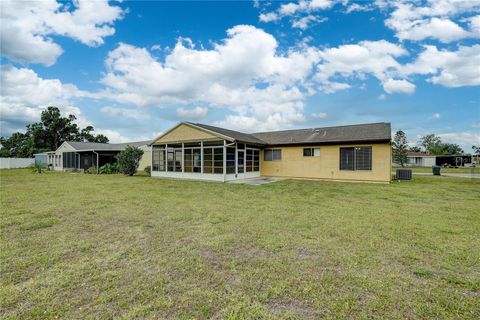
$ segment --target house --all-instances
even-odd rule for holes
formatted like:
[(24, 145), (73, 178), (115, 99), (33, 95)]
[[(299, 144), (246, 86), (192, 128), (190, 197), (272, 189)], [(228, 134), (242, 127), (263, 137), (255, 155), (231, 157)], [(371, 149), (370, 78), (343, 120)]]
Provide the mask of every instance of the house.
[(407, 165), (409, 166), (428, 167), (435, 166), (436, 160), (435, 156), (429, 154), (425, 152), (408, 152), (407, 155)]
[(262, 176), (359, 181), (389, 182), (391, 178), (391, 127), (389, 123), (379, 123), (307, 129), (254, 133), (250, 134), (198, 123), (182, 122), (152, 141), (152, 176), (157, 177), (182, 178), (221, 181), (228, 181)]
[(113, 144), (107, 143), (78, 142), (76, 141), (66, 141), (55, 151), (47, 152), (48, 158), (48, 164), (52, 166), (54, 170), (85, 169), (94, 166), (98, 168), (108, 163), (112, 164), (112, 163), (116, 162), (115, 156), (128, 146), (133, 146), (138, 147), (145, 151), (140, 161), (139, 170), (143, 170), (146, 166), (150, 165), (151, 153), (151, 147), (148, 145), (149, 141), (145, 141)]
[(407, 152), (407, 165), (410, 166), (426, 167), (439, 166), (449, 166), (453, 167), (472, 166), (472, 155), (432, 155), (425, 152)]

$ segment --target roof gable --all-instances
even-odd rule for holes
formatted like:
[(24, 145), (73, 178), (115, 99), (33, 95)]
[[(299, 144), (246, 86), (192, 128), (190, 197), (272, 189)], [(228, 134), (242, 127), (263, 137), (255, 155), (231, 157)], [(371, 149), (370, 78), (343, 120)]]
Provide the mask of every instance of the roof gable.
[(232, 138), (223, 136), (220, 134), (198, 127), (191, 123), (186, 122), (182, 122), (153, 140), (151, 144), (170, 143), (174, 143), (190, 141), (195, 141), (201, 139), (206, 140), (221, 139), (225, 139), (229, 140)]

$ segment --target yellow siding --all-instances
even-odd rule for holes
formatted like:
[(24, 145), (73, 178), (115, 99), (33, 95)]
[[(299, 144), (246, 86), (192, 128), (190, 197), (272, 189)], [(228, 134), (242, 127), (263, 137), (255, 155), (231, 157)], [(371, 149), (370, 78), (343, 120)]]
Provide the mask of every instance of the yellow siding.
[(212, 134), (206, 132), (189, 126), (184, 124), (182, 124), (166, 134), (156, 141), (155, 140), (154, 144), (170, 143), (184, 142), (188, 141), (211, 140), (218, 140), (219, 138)]
[(152, 156), (151, 151), (144, 151), (144, 153), (141, 159), (140, 160), (139, 164), (138, 171), (143, 171), (147, 166), (151, 166), (151, 160)]
[[(262, 176), (269, 176), (299, 178), (327, 179), (338, 180), (365, 181), (389, 182), (391, 178), (391, 146), (389, 143), (381, 144), (350, 145), (320, 146), (320, 157), (303, 157), (303, 146), (297, 147), (274, 147), (282, 150), (282, 160), (278, 161), (264, 161), (263, 150), (261, 156), (261, 167), (260, 172)], [(351, 146), (372, 146), (372, 171), (353, 171), (339, 170), (340, 147), (348, 147)]]

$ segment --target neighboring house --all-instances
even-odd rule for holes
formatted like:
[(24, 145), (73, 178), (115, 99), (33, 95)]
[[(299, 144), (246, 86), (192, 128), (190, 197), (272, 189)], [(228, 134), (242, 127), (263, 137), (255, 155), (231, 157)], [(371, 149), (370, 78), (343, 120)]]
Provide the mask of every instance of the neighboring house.
[(407, 155), (407, 165), (410, 166), (428, 167), (435, 166), (435, 156), (429, 154), (425, 152), (408, 152)]
[(408, 152), (407, 157), (407, 165), (410, 166), (426, 167), (439, 166), (451, 166), (455, 167), (470, 166), (472, 165), (472, 156), (468, 155), (432, 155), (425, 152)]
[(139, 170), (143, 170), (146, 166), (150, 165), (151, 153), (151, 149), (148, 145), (149, 141), (132, 142), (115, 144), (105, 143), (94, 143), (86, 142), (66, 141), (55, 151), (47, 152), (48, 158), (48, 164), (52, 166), (54, 170), (85, 169), (93, 166), (98, 168), (108, 163), (113, 164), (116, 160), (116, 155), (128, 146), (133, 146), (138, 147), (145, 151), (140, 161)]
[(380, 123), (307, 129), (267, 132), (249, 134), (197, 123), (182, 122), (152, 141), (152, 176), (163, 177), (226, 181), (263, 176), (360, 181), (389, 182), (391, 178), (391, 128), (389, 123)]

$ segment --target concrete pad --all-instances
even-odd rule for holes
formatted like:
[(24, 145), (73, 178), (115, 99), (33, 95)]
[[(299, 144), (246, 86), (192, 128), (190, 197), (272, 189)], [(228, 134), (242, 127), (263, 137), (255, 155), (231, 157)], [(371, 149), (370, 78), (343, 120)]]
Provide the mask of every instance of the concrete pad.
[(242, 184), (253, 185), (258, 186), (271, 183), (278, 181), (282, 181), (287, 179), (283, 178), (267, 177), (254, 177), (256, 178), (252, 178), (237, 180), (229, 181), (226, 183), (238, 184)]

